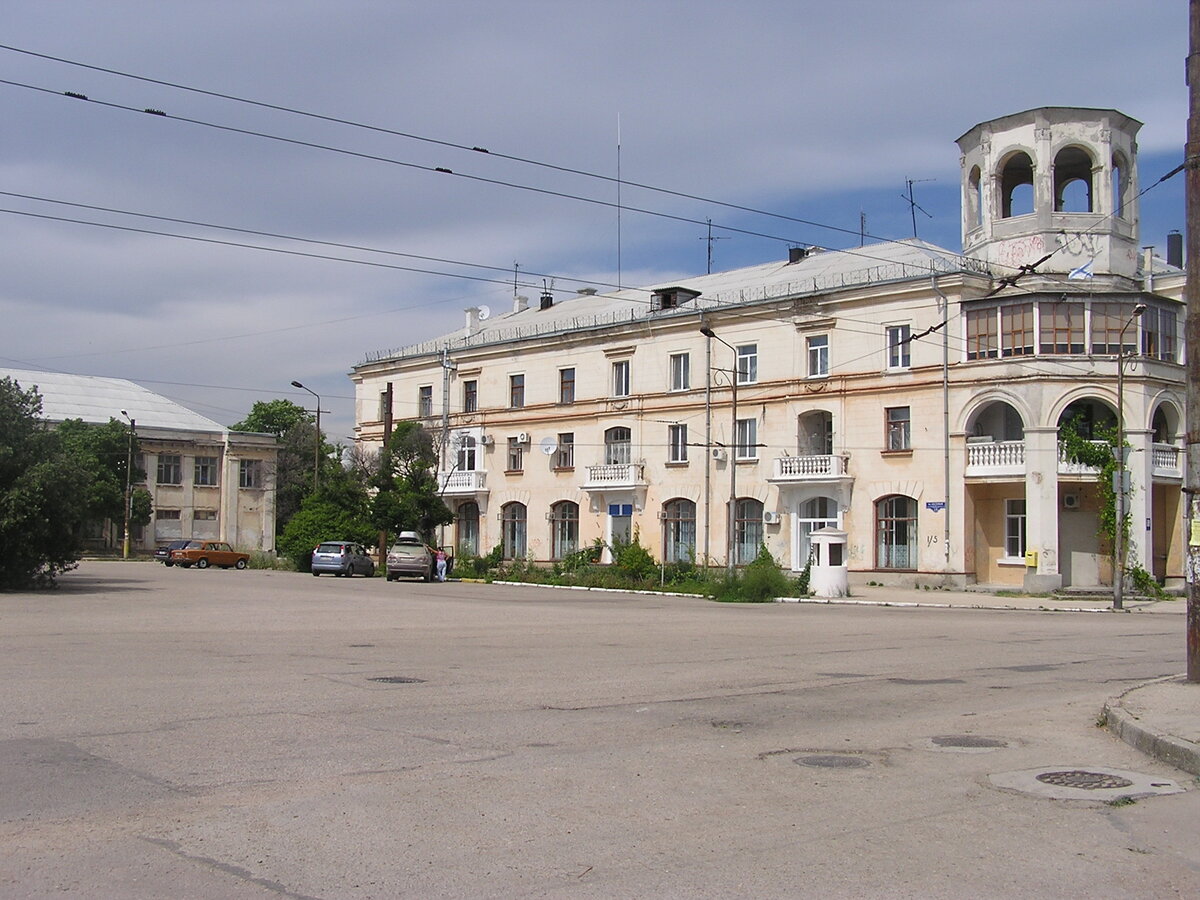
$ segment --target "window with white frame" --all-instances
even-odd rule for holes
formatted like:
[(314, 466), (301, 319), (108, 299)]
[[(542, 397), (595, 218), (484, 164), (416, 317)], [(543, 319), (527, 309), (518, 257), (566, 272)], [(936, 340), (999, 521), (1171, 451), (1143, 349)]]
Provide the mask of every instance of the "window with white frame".
[(876, 504), (876, 529), (877, 533), (876, 566), (881, 569), (915, 569), (917, 564), (917, 500), (900, 494), (879, 499)]
[(612, 397), (624, 397), (630, 395), (630, 364), (629, 360), (618, 360), (613, 362), (612, 367)]
[(550, 514), (551, 528), (551, 559), (562, 560), (579, 549), (579, 505), (571, 501), (560, 501), (552, 506)]
[(811, 498), (800, 505), (797, 521), (799, 550), (796, 561), (800, 569), (808, 562), (813, 552), (811, 537), (812, 532), (825, 527), (837, 528), (839, 524), (838, 502), (832, 498), (823, 496)]
[(477, 380), (472, 379), (463, 381), (463, 411), (467, 413), (476, 412), (478, 407), (478, 384)]
[(737, 356), (736, 371), (738, 384), (745, 384), (756, 383), (758, 379), (758, 359), (757, 344), (738, 345), (736, 349)]
[(559, 433), (557, 437), (557, 445), (555, 459), (555, 468), (560, 469), (573, 469), (575, 464), (574, 461), (574, 433)]
[(475, 437), (470, 435), (461, 435), (459, 442), (456, 465), (458, 471), (475, 471), (477, 464), (477, 441)]
[(670, 355), (670, 391), (683, 391), (690, 389), (690, 353), (680, 353)]
[(1005, 500), (1005, 555), (1010, 558), (1023, 558), (1026, 551), (1026, 500), (1022, 498)]
[(433, 390), (432, 386), (421, 386), (418, 390), (418, 417), (423, 418), (428, 418), (432, 417), (433, 411)]
[(525, 378), (524, 374), (514, 374), (509, 376), (510, 386), (510, 397), (509, 404), (510, 408), (522, 408), (525, 404)]
[(829, 335), (813, 335), (806, 339), (808, 363), (808, 377), (820, 377), (829, 375)]
[(631, 461), (632, 456), (631, 449), (631, 428), (618, 426), (607, 429), (604, 436), (605, 442), (605, 465), (628, 465)]
[(735, 505), (735, 539), (734, 543), (735, 565), (747, 565), (757, 558), (763, 543), (763, 525), (764, 507), (761, 501), (751, 498), (739, 498)]
[(689, 499), (679, 498), (664, 503), (662, 513), (664, 556), (665, 563), (676, 563), (693, 561), (695, 557), (696, 533), (696, 504)]
[(683, 463), (688, 461), (688, 429), (686, 424), (673, 424), (668, 426), (668, 461), (672, 463)]
[(527, 511), (524, 504), (517, 502), (511, 502), (503, 506), (501, 512), (503, 556), (507, 559), (521, 559), (525, 557), (527, 544)]
[(477, 555), (479, 550), (479, 535), (480, 513), (478, 504), (473, 501), (462, 502), (457, 508), (455, 524), (456, 528), (456, 545), (462, 555)]
[(886, 330), (887, 346), (887, 369), (906, 369), (910, 367), (911, 361), (910, 351), (911, 337), (911, 331), (909, 324), (887, 326)]
[(513, 472), (518, 472), (523, 471), (523, 446), (519, 441), (517, 437), (509, 437), (507, 440), (507, 464), (506, 471)]
[(886, 450), (891, 451), (911, 450), (911, 419), (910, 406), (885, 408)]
[(736, 427), (735, 448), (735, 458), (740, 460), (749, 459), (756, 459), (758, 455), (757, 444), (757, 419), (753, 418), (737, 419)]
[(564, 368), (559, 370), (559, 404), (573, 404), (575, 401), (575, 391), (576, 371), (574, 367)]

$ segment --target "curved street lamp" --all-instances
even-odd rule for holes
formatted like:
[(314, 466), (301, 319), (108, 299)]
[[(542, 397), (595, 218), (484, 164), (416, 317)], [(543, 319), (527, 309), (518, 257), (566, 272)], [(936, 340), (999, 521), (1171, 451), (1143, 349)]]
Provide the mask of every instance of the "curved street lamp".
[(321, 398), (316, 392), (308, 388), (298, 381), (294, 380), (291, 383), (293, 387), (303, 390), (313, 395), (316, 399), (316, 432), (314, 442), (314, 494), (319, 486), (319, 461), (321, 438)]
[(1123, 591), (1126, 535), (1124, 524), (1127, 488), (1125, 458), (1124, 398), (1124, 370), (1126, 358), (1124, 340), (1126, 331), (1147, 309), (1146, 303), (1138, 303), (1133, 308), (1132, 314), (1121, 329), (1118, 344), (1117, 373), (1117, 426), (1116, 469), (1114, 477), (1116, 522), (1113, 557), (1113, 608), (1119, 610), (1123, 608)]
[(735, 568), (736, 514), (737, 497), (736, 480), (736, 468), (738, 449), (737, 425), (738, 401), (738, 349), (720, 337), (709, 326), (705, 325), (700, 328), (700, 332), (707, 338), (716, 340), (730, 349), (734, 356), (733, 368), (730, 372), (732, 421), (731, 426), (728, 463), (730, 471), (730, 493), (727, 516), (727, 537), (726, 546), (728, 571), (732, 574)]

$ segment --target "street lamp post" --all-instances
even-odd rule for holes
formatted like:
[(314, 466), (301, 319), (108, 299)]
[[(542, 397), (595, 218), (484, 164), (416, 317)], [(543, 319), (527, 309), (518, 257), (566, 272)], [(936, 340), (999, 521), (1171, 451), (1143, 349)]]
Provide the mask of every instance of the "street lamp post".
[(124, 521), (122, 555), (122, 559), (128, 559), (130, 554), (130, 521), (132, 513), (132, 468), (133, 446), (136, 426), (134, 419), (130, 417), (127, 411), (122, 409), (121, 414), (129, 423), (127, 462), (127, 473), (124, 503)]
[(730, 471), (730, 494), (727, 513), (727, 569), (731, 575), (735, 567), (736, 515), (737, 493), (736, 483), (738, 443), (737, 431), (738, 417), (738, 356), (737, 349), (719, 336), (708, 326), (702, 326), (700, 332), (709, 339), (714, 339), (728, 347), (734, 354), (733, 368), (730, 372), (731, 394), (731, 426), (728, 463)]
[(1134, 306), (1132, 314), (1121, 329), (1118, 345), (1117, 374), (1117, 424), (1116, 471), (1114, 475), (1114, 487), (1116, 520), (1113, 555), (1113, 608), (1119, 610), (1123, 608), (1123, 591), (1125, 556), (1125, 530), (1124, 526), (1126, 489), (1124, 407), (1124, 365), (1125, 361), (1124, 338), (1127, 330), (1146, 310), (1146, 304), (1139, 303)]
[(314, 442), (314, 494), (319, 487), (319, 462), (321, 439), (321, 398), (316, 392), (308, 388), (298, 381), (293, 380), (291, 383), (293, 387), (304, 390), (313, 395), (316, 400), (316, 432)]

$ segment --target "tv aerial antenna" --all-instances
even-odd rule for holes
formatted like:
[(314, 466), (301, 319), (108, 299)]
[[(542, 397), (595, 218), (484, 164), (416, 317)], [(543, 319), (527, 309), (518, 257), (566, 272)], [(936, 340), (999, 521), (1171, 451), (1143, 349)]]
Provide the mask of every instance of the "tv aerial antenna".
[(922, 183), (935, 181), (936, 179), (915, 179), (908, 178), (906, 181), (906, 194), (900, 195), (909, 205), (912, 219), (913, 237), (917, 238), (917, 230), (916, 211), (920, 210), (923, 214), (932, 219), (933, 215), (915, 202), (913, 190), (913, 185), (917, 183)]
[(698, 239), (707, 241), (707, 274), (712, 274), (713, 252), (713, 246), (715, 241), (732, 239), (730, 236), (714, 236), (712, 232), (712, 222), (711, 218), (706, 218), (707, 226), (707, 236)]

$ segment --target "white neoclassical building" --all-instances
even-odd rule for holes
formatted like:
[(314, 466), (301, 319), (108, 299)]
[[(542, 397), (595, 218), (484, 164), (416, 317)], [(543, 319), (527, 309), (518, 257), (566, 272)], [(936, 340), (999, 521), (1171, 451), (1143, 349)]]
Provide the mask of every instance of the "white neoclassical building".
[(477, 554), (503, 544), (505, 556), (551, 561), (592, 542), (636, 538), (660, 559), (746, 563), (764, 543), (788, 568), (804, 568), (813, 530), (831, 525), (847, 531), (851, 579), (926, 584), (1007, 584), (1037, 590), (1111, 583), (1111, 551), (1099, 538), (1097, 473), (1070, 462), (1060, 450), (1059, 426), (1071, 419), (1093, 434), (1116, 419), (1120, 395), (1131, 477), (1129, 559), (1169, 583), (1182, 571), (1181, 477), (1185, 374), (1182, 357), (1182, 241), (1168, 240), (1168, 261), (1139, 250), (1135, 120), (1113, 110), (1040, 108), (979, 124), (962, 136), (963, 253), (909, 239), (844, 250), (795, 248), (787, 259), (643, 289), (515, 301), (499, 315), (468, 309), (463, 330), (426, 343), (375, 353), (355, 368), (357, 441), (378, 447), (388, 417), (420, 419), (443, 440), (441, 484), (456, 518), (446, 540)]

